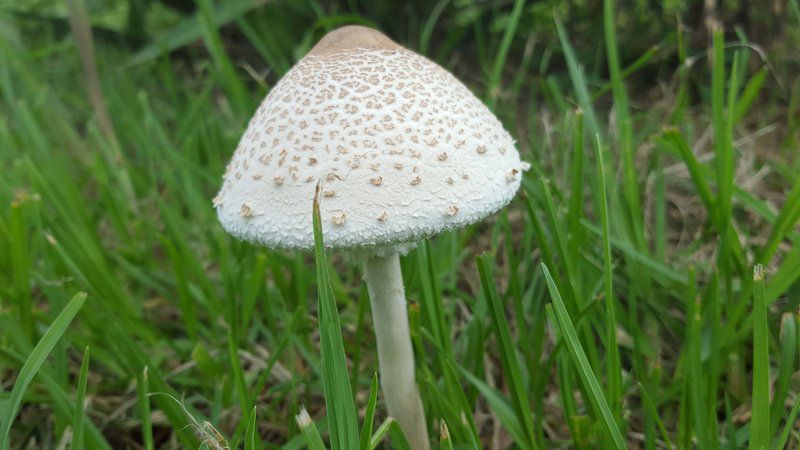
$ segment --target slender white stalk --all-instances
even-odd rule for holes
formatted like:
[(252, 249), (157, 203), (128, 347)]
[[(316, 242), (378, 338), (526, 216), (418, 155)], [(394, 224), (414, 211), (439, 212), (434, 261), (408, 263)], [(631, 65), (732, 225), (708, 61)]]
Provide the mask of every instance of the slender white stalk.
[(414, 361), (399, 256), (396, 252), (385, 256), (375, 256), (366, 260), (363, 265), (365, 278), (368, 287), (378, 352), (381, 384), (389, 414), (397, 420), (406, 435), (412, 450), (430, 450), (422, 403), (415, 379)]

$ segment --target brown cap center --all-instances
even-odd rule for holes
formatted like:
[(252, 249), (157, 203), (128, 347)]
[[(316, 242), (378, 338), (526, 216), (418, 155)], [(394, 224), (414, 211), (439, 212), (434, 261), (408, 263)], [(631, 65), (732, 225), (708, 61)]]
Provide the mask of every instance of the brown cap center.
[(385, 50), (395, 50), (403, 48), (383, 34), (375, 30), (362, 26), (352, 25), (339, 28), (325, 35), (310, 51), (307, 55), (323, 57), (356, 49)]

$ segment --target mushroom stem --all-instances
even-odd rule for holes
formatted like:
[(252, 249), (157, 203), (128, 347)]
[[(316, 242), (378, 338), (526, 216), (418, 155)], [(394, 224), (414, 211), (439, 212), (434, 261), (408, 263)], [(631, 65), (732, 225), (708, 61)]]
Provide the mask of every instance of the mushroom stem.
[(410, 334), (399, 255), (393, 252), (385, 256), (373, 256), (363, 263), (364, 277), (367, 283), (377, 344), (381, 383), (389, 414), (396, 419), (404, 432), (412, 450), (426, 450), (430, 448), (422, 403), (415, 379), (415, 366)]

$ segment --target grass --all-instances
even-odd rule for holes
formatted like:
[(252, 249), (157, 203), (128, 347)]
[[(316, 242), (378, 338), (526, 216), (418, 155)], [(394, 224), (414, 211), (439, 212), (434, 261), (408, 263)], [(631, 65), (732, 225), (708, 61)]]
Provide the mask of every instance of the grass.
[[(0, 334), (0, 425), (2, 448), (191, 448), (340, 449), (409, 448), (399, 427), (382, 406), (368, 302), (358, 272), (335, 253), (325, 255), (320, 238), (314, 255), (276, 252), (236, 241), (221, 230), (211, 204), (226, 163), (258, 101), (323, 32), (346, 22), (378, 25), (459, 75), (492, 108), (516, 138), (523, 158), (533, 164), (516, 199), (505, 210), (477, 225), (422, 242), (402, 260), (421, 393), (434, 449), (644, 448), (795, 448), (800, 446), (797, 306), (800, 302), (800, 186), (796, 108), (800, 93), (793, 56), (770, 52), (770, 66), (737, 43), (737, 33), (718, 31), (699, 47), (677, 22), (635, 55), (625, 5), (607, 0), (590, 38), (571, 15), (542, 16), (536, 2), (478, 3), (438, 1), (419, 17), (406, 10), (389, 23), (377, 11), (387, 3), (202, 2), (192, 15), (159, 10), (162, 31), (135, 51), (104, 38), (105, 20), (89, 2), (73, 2), (73, 24), (81, 40), (45, 26), (42, 18), (0, 15)], [(785, 47), (796, 49), (800, 14), (793, 0), (786, 18)], [(83, 75), (92, 59), (99, 75), (98, 83)], [(87, 46), (87, 13), (95, 36)]]

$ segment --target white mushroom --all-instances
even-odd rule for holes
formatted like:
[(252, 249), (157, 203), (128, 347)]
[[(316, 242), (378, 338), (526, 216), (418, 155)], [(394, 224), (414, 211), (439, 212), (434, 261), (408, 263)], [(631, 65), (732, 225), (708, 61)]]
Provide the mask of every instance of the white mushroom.
[[(396, 44), (381, 33), (361, 26), (347, 26), (329, 33), (279, 81), (259, 107), (241, 140), (229, 167), (246, 167), (259, 163), (259, 172), (274, 183), (264, 183), (236, 173), (225, 174), (223, 187), (215, 203), (222, 226), (236, 237), (278, 249), (311, 250), (314, 246), (311, 203), (316, 185), (310, 180), (321, 180), (326, 184), (320, 209), (323, 216), (330, 218), (325, 227), (325, 246), (368, 255), (363, 265), (370, 298), (377, 342), (383, 392), (390, 415), (397, 419), (414, 450), (427, 450), (429, 446), (422, 404), (414, 378), (414, 362), (397, 246), (479, 221), (506, 205), (518, 190), (524, 169), (513, 141), (498, 120), (461, 82), (435, 63)], [(308, 163), (284, 167), (287, 156), (293, 162), (301, 158)], [(456, 119), (460, 130), (472, 130), (452, 138)], [(249, 210), (261, 213), (251, 214), (240, 207), (246, 202)], [(413, 164), (411, 175), (401, 169)], [(306, 183), (289, 182), (300, 178)]]

